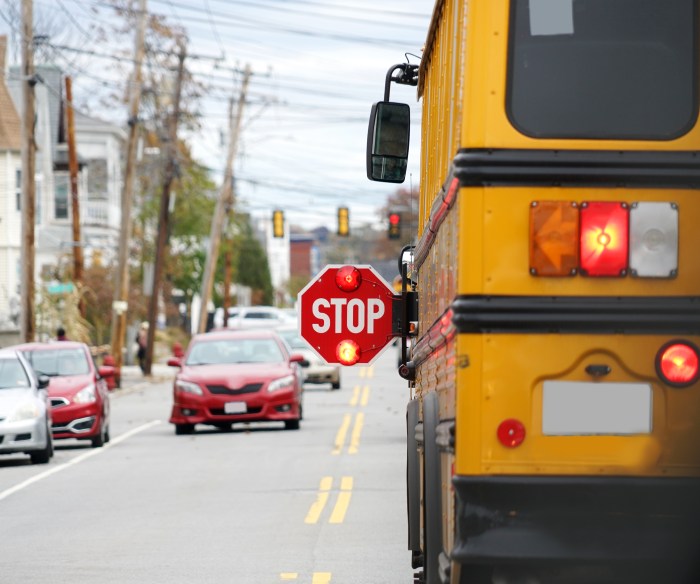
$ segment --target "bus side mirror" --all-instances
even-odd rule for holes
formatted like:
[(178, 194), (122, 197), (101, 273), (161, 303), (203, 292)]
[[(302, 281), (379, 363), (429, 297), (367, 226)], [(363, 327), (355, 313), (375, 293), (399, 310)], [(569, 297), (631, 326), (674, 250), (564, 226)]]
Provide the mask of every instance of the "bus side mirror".
[(408, 104), (384, 101), (373, 104), (370, 116), (367, 143), (367, 175), (370, 180), (383, 182), (400, 183), (404, 182), (407, 168), (410, 132), (410, 108)]

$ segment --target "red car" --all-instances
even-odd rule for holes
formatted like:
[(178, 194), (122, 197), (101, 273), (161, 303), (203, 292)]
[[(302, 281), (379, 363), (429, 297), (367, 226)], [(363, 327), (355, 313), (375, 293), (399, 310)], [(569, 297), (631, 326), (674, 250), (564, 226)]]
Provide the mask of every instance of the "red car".
[(114, 368), (107, 366), (97, 368), (87, 345), (83, 343), (68, 341), (49, 343), (28, 343), (13, 347), (22, 353), (38, 375), (44, 374), (50, 377), (48, 392), (51, 405), (52, 431), (53, 439), (65, 439), (69, 438), (90, 440), (92, 447), (102, 447), (109, 439), (110, 402), (108, 388), (105, 378), (114, 374)]
[(211, 332), (197, 335), (193, 338), (184, 357), (169, 359), (168, 365), (181, 367), (174, 380), (174, 401), (169, 422), (175, 425), (175, 434), (188, 434), (193, 432), (196, 424), (206, 424), (226, 429), (236, 422), (269, 421), (282, 421), (287, 429), (299, 429), (302, 413), (302, 380), (300, 368), (305, 361), (301, 354), (289, 354), (286, 343), (272, 330), (245, 330)]

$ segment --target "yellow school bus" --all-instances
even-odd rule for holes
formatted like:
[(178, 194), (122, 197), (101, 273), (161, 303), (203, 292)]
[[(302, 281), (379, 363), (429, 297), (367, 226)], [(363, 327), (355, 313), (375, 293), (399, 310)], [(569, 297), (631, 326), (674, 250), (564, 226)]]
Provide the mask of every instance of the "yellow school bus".
[(695, 582), (694, 561), (700, 558), (700, 382), (700, 126), (698, 122), (699, 8), (698, 0), (436, 0), (420, 65), (395, 65), (387, 75), (384, 99), (373, 106), (368, 137), (367, 170), (370, 180), (402, 182), (408, 155), (409, 105), (389, 100), (392, 84), (415, 84), (422, 104), (419, 229), (404, 283), (418, 298), (416, 333), (401, 374), (409, 380), (412, 398), (407, 408), (408, 541), (418, 582), (433, 583)]

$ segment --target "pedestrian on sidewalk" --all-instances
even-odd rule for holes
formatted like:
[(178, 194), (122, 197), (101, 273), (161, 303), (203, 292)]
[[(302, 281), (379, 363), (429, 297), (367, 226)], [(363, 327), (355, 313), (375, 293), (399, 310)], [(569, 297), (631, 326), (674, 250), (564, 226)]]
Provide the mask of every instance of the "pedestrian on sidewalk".
[(137, 357), (138, 359), (139, 365), (143, 373), (145, 374), (146, 358), (146, 352), (148, 335), (149, 323), (143, 321), (137, 334), (136, 341), (138, 345)]

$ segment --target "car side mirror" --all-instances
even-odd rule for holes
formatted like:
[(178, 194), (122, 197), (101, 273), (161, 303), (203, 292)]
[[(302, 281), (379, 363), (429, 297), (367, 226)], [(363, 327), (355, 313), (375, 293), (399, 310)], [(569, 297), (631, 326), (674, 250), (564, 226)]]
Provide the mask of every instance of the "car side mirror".
[(168, 366), (181, 368), (182, 364), (181, 359), (174, 357), (172, 357), (167, 360), (167, 364)]
[(302, 367), (308, 367), (310, 363), (306, 360), (302, 354), (295, 353), (295, 354), (290, 355), (289, 359), (290, 363), (297, 363)]
[(408, 104), (384, 101), (373, 104), (370, 116), (367, 141), (366, 163), (367, 167), (367, 175), (370, 180), (383, 182), (400, 183), (404, 182), (407, 168), (410, 134), (410, 108)]
[(46, 375), (43, 374), (38, 376), (38, 388), (41, 389), (46, 389), (49, 385), (50, 381), (50, 377)]

